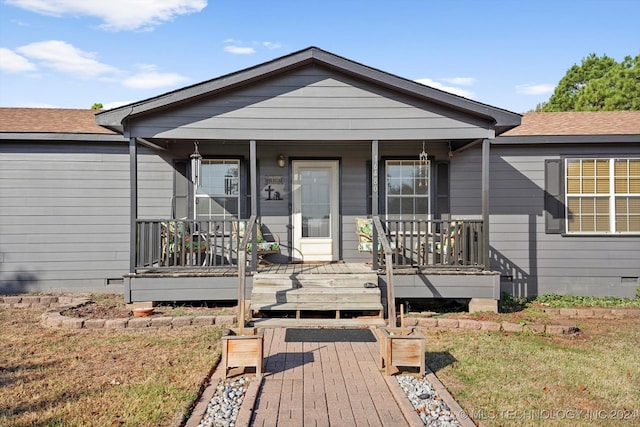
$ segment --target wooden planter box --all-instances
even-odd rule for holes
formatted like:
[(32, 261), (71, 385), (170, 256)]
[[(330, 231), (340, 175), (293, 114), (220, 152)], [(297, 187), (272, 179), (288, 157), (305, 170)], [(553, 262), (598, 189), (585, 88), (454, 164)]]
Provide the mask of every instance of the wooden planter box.
[(425, 370), (425, 337), (418, 329), (412, 328), (380, 328), (380, 367), (385, 369), (385, 375), (391, 375), (391, 366), (400, 367), (419, 367), (419, 376), (424, 376)]
[(244, 328), (241, 334), (239, 329), (229, 329), (222, 337), (222, 366), (225, 378), (227, 377), (229, 368), (243, 367), (241, 368), (251, 367), (255, 367), (256, 375), (262, 375), (263, 353), (264, 337), (262, 331), (255, 328)]

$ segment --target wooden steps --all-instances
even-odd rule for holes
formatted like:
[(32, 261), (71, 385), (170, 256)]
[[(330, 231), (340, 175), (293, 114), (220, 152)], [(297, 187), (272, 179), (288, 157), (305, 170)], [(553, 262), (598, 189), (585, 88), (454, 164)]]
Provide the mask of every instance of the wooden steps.
[(259, 312), (264, 317), (268, 317), (270, 312), (290, 312), (295, 313), (295, 318), (300, 319), (308, 313), (316, 319), (319, 312), (331, 313), (333, 319), (341, 319), (343, 315), (351, 316), (364, 315), (372, 315), (379, 319), (383, 317), (383, 309), (380, 290), (377, 286), (378, 275), (374, 273), (352, 273), (298, 274), (256, 273), (253, 278), (253, 288), (250, 307), (253, 311)]

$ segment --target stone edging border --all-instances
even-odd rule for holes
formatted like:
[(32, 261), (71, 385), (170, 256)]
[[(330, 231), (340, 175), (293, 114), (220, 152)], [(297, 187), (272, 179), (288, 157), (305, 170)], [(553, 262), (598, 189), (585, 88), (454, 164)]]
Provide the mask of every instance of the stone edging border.
[(530, 324), (526, 323), (524, 324), (508, 322), (480, 321), (468, 319), (446, 318), (405, 318), (405, 327), (417, 327), (423, 329), (440, 330), (444, 331), (459, 330), (475, 331), (498, 332), (510, 332), (521, 333), (525, 332), (537, 334), (564, 335), (573, 334), (579, 332), (579, 328), (575, 325), (549, 325), (532, 323)]
[(90, 302), (89, 298), (84, 297), (28, 296), (6, 296), (1, 298), (0, 309), (17, 308), (44, 308), (48, 309), (41, 316), (41, 324), (47, 327), (69, 329), (134, 329), (168, 327), (201, 326), (230, 326), (236, 324), (237, 320), (236, 315), (201, 316), (151, 317), (137, 317), (102, 319), (90, 319), (70, 317), (60, 314), (66, 310), (77, 307)]
[[(567, 335), (579, 332), (579, 328), (575, 325), (566, 324), (562, 325), (557, 324), (523, 323), (484, 321), (469, 319), (422, 317), (404, 317), (405, 326), (436, 330), (458, 330), (504, 332), (526, 333), (560, 335)], [(601, 308), (545, 308), (542, 312), (555, 316), (563, 317), (571, 320), (595, 318), (606, 319), (622, 319), (626, 317), (629, 309)]]
[[(229, 326), (238, 322), (235, 315), (202, 316), (152, 317), (140, 317), (105, 319), (89, 319), (68, 317), (61, 314), (65, 310), (85, 304), (91, 300), (87, 297), (47, 296), (29, 296), (10, 296), (0, 297), (0, 309), (15, 308), (45, 308), (49, 309), (42, 314), (41, 323), (47, 327), (71, 329), (137, 329), (151, 327), (214, 326)], [(405, 327), (418, 327), (426, 329), (506, 332), (560, 335), (567, 335), (579, 332), (579, 328), (575, 325), (567, 325), (482, 321), (470, 319), (419, 317), (405, 317)], [(551, 315), (566, 317), (570, 319), (590, 318), (619, 319), (624, 318), (628, 310), (611, 308), (544, 308), (544, 312)]]

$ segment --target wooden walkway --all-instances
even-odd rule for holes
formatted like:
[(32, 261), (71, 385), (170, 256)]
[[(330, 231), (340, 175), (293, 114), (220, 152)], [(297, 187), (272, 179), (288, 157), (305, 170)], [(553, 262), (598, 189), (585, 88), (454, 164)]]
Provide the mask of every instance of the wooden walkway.
[[(265, 329), (265, 359), (263, 380), (253, 408), (250, 425), (259, 427), (314, 426), (390, 426), (394, 427), (416, 425), (415, 420), (420, 421), (404, 395), (398, 396), (399, 387), (394, 379), (385, 379), (378, 367), (379, 343), (338, 342), (334, 343), (285, 343), (285, 328)], [(408, 415), (409, 423), (402, 412), (413, 412)]]

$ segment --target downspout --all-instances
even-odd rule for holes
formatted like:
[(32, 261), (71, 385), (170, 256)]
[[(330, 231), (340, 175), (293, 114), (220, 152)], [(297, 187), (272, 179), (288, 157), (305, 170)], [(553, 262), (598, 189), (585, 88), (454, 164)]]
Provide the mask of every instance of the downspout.
[(130, 176), (130, 238), (129, 253), (130, 257), (129, 268), (129, 274), (124, 283), (124, 297), (125, 303), (132, 303), (131, 288), (131, 276), (136, 272), (137, 227), (138, 205), (137, 182), (137, 143), (136, 138), (131, 136), (128, 127), (128, 123), (127, 119), (134, 109), (132, 107), (129, 112), (122, 121), (123, 127), (123, 136), (129, 138), (129, 154)]
[(129, 137), (130, 176), (130, 253), (129, 278), (125, 282), (125, 286), (124, 293), (125, 303), (131, 303), (131, 287), (130, 285), (131, 275), (135, 273), (136, 269), (137, 239), (137, 227), (138, 205), (137, 182), (137, 145), (135, 137)]

